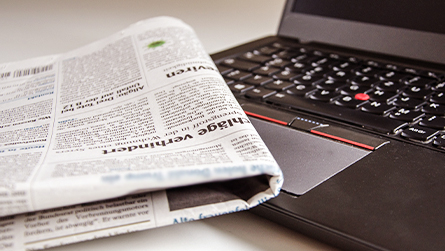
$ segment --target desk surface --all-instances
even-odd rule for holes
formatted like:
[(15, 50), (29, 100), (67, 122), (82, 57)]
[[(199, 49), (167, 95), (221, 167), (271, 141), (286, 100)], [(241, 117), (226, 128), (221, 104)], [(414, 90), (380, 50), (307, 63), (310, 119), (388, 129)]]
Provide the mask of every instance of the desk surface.
[[(5, 0), (0, 4), (0, 63), (66, 52), (110, 35), (140, 20), (161, 15), (166, 15), (180, 18), (194, 28), (208, 52), (212, 53), (261, 37), (275, 34), (284, 4), (284, 0), (227, 0), (223, 1), (191, 0), (186, 1), (174, 0), (135, 0), (117, 1), (80, 0), (74, 1), (41, 0), (37, 1)], [(59, 251), (66, 250), (203, 250), (336, 250), (332, 248), (248, 212), (242, 212), (199, 221), (175, 225), (91, 241), (50, 249)]]

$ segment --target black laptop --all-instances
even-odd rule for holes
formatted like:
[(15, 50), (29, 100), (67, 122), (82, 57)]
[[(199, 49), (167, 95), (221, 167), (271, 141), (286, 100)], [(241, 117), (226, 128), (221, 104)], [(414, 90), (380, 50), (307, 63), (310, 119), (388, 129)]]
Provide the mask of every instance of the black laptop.
[(212, 55), (227, 83), (282, 168), (285, 180), (282, 191), (278, 197), (254, 209), (255, 213), (345, 250), (445, 250), (445, 1), (379, 0), (287, 0), (277, 36), (267, 37)]

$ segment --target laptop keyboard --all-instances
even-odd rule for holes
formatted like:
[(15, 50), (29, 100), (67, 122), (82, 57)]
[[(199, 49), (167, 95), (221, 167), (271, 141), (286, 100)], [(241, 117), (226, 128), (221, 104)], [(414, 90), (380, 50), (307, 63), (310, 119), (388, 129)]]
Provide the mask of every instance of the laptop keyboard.
[(437, 149), (445, 149), (445, 78), (443, 73), (425, 71), (412, 68), (349, 56), (330, 53), (298, 46), (291, 46), (279, 43), (273, 44), (217, 61), (217, 66), (235, 96), (258, 102), (306, 112), (362, 127), (381, 134), (389, 135), (411, 141)]

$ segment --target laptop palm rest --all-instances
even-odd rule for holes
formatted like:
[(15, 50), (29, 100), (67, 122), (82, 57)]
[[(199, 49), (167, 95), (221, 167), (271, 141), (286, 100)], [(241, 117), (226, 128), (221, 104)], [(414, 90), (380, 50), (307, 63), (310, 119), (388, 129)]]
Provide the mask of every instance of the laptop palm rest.
[(257, 119), (251, 117), (250, 120), (275, 158), (282, 170), (284, 175), (284, 183), (282, 189), (287, 192), (297, 195), (303, 194), (347, 167), (369, 154), (371, 151), (365, 150), (324, 138), (290, 128), (285, 127), (265, 121)]

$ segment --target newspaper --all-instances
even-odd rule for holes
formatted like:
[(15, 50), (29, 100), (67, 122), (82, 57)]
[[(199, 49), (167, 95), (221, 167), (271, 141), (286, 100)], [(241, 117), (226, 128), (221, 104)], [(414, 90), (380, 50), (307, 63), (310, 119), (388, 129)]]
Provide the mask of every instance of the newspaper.
[(281, 170), (231, 93), (210, 57), (205, 51), (193, 30), (181, 21), (170, 17), (160, 17), (139, 22), (107, 38), (67, 53), (0, 65), (0, 250), (34, 250), (172, 224), (181, 223), (248, 209), (277, 195), (283, 182)]

